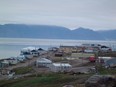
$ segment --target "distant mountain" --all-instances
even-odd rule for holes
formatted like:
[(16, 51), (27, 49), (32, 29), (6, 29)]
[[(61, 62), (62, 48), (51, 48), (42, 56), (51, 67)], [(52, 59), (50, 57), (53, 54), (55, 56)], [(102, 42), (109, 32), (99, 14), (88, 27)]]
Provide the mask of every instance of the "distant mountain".
[(61, 39), (65, 38), (63, 39), (67, 38), (68, 33), (70, 33), (70, 30), (66, 28), (57, 26), (53, 26), (41, 25), (30, 25), (16, 24), (7, 24), (3, 25), (0, 25), (0, 37), (11, 37), (15, 38), (13, 37), (18, 38), (41, 38), (52, 39), (56, 39), (63, 38)]
[(72, 37), (76, 39), (85, 40), (104, 40), (105, 38), (103, 36), (102, 37), (100, 33), (89, 29), (81, 28), (82, 27), (78, 28), (72, 31)]
[(34, 38), (49, 39), (68, 39), (83, 40), (116, 40), (116, 30), (102, 31), (94, 31), (90, 29), (81, 28), (81, 27), (74, 30), (70, 30), (70, 29), (64, 27), (56, 26), (40, 25), (32, 25), (16, 24), (6, 24), (4, 25), (0, 25), (0, 37), (16, 38)]
[(116, 29), (110, 29), (112, 30), (99, 31), (98, 32), (104, 37), (105, 37), (106, 40), (116, 40)]

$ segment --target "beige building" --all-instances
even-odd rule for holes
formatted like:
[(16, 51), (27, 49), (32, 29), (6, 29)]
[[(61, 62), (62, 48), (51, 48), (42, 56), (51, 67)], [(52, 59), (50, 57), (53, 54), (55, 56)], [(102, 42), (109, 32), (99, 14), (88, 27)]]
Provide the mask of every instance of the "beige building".
[(75, 46), (60, 46), (59, 51), (66, 53), (78, 52), (77, 51), (77, 47)]
[(83, 52), (85, 48), (81, 46), (60, 46), (59, 50), (64, 52), (67, 53), (72, 53)]

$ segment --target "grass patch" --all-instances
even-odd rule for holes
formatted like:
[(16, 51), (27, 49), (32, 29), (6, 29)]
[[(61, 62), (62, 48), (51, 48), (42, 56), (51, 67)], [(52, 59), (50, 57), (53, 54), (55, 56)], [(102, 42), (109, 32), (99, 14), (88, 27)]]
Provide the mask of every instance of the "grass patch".
[(13, 70), (15, 73), (16, 74), (25, 74), (31, 72), (33, 70), (32, 67), (21, 67), (17, 68), (13, 69)]
[(80, 57), (87, 58), (85, 57), (96, 56), (92, 53), (72, 53), (71, 57), (78, 58)]
[(99, 74), (105, 75), (106, 74), (115, 75), (116, 73), (116, 69), (107, 69), (103, 67), (100, 67), (98, 68)]
[(113, 52), (100, 52), (99, 51), (98, 56), (102, 56), (111, 57), (116, 57), (116, 51), (111, 51)]
[(44, 74), (40, 75), (37, 77), (27, 77), (15, 80), (8, 80), (1, 83), (0, 81), (0, 87), (63, 87), (61, 86), (69, 84), (73, 85), (76, 85), (81, 82), (79, 81), (84, 79), (85, 80), (89, 77), (86, 75), (80, 75), (76, 76), (67, 74), (61, 74), (51, 73), (49, 74)]

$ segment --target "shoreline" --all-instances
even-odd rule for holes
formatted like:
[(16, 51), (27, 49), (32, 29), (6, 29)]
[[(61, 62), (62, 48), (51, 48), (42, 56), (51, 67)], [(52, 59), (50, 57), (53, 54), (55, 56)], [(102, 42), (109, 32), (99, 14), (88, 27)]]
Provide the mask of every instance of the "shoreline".
[[(78, 46), (85, 43), (89, 43), (90, 45), (90, 43), (99, 44), (106, 45), (112, 48), (113, 51), (116, 51), (116, 41), (106, 40), (108, 41), (101, 41), (97, 40), (99, 41), (95, 40), (96, 41), (92, 40), (64, 40), (60, 39), (62, 40), (58, 39), (34, 39), (30, 38), (32, 39), (26, 38), (10, 38), (4, 39), (6, 38), (0, 38), (0, 49), (1, 47), (0, 52), (0, 59), (2, 59), (7, 58), (3, 56), (5, 55), (9, 55), (6, 57), (14, 56), (14, 54), (18, 54), (19, 53), (18, 51), (22, 48), (28, 46), (34, 46), (44, 48), (46, 49), (50, 47), (55, 47), (53, 46), (58, 47), (62, 45), (65, 46)], [(13, 53), (8, 53), (8, 52), (12, 52)], [(17, 52), (17, 53), (15, 52), (16, 50)]]

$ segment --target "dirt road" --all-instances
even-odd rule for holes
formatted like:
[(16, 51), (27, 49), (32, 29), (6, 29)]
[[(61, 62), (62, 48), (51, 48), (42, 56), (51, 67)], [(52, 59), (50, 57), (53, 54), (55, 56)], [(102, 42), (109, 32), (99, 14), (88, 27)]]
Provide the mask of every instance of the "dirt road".
[(18, 64), (7, 67), (6, 69), (11, 70), (15, 68), (22, 67), (31, 66), (29, 65), (34, 65), (35, 61), (40, 57), (34, 57), (34, 58), (26, 60), (26, 61), (22, 63), (18, 63)]

